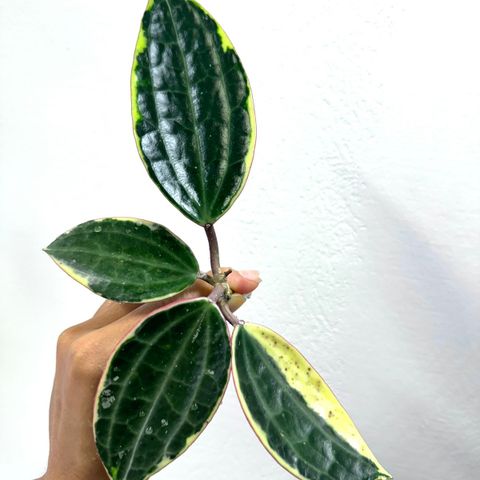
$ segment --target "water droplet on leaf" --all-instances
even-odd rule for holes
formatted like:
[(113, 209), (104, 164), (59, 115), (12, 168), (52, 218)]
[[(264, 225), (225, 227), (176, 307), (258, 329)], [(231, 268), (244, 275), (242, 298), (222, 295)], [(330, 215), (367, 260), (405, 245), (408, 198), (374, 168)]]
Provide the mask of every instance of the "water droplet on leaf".
[(102, 392), (100, 400), (101, 406), (104, 410), (110, 408), (115, 401), (115, 397), (111, 391), (107, 389)]

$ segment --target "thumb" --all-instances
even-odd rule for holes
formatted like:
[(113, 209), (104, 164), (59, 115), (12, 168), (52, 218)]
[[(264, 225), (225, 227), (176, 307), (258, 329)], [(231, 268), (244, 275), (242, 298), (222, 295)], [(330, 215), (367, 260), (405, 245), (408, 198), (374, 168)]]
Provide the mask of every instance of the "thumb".
[(258, 286), (261, 281), (258, 271), (254, 270), (244, 270), (238, 271), (234, 270), (228, 275), (227, 280), (228, 284), (234, 293), (238, 293), (243, 295), (248, 294), (254, 291)]

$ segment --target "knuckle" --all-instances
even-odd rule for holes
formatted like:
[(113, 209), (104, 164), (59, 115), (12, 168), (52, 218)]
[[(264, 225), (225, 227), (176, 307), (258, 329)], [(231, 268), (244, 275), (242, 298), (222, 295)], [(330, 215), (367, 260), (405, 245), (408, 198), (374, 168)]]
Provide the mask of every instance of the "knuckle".
[(102, 373), (101, 363), (95, 345), (91, 340), (88, 335), (77, 339), (71, 344), (69, 352), (69, 363), (70, 375), (75, 379), (85, 379), (90, 380), (99, 379)]
[(62, 331), (57, 340), (57, 350), (59, 353), (63, 353), (68, 350), (76, 338), (77, 334), (75, 327), (70, 327), (63, 331)]

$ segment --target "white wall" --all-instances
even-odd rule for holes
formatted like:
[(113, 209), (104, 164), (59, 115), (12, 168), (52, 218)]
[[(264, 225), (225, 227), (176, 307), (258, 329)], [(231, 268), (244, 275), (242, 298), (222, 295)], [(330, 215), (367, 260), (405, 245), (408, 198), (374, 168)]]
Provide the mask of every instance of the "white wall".
[[(301, 349), (321, 372), (347, 408), (380, 460), (400, 480), (478, 478), (480, 465), (480, 248), (480, 71), (478, 59), (480, 9), (475, 1), (387, 0), (226, 1), (204, 0), (204, 4), (224, 26), (240, 53), (254, 89), (259, 132), (255, 162), (247, 187), (232, 210), (218, 225), (224, 264), (240, 268), (257, 267), (265, 280), (242, 314), (244, 318), (274, 327)], [(65, 229), (88, 219), (113, 215), (137, 216), (163, 222), (189, 242), (207, 267), (206, 243), (202, 232), (167, 203), (149, 180), (136, 153), (129, 117), (129, 75), (131, 59), (144, 1), (43, 0), (0, 1), (0, 159), (0, 271), (1, 297), (0, 350), (1, 380), (0, 477), (26, 480), (42, 473), (47, 458), (47, 412), (54, 365), (54, 345), (59, 331), (88, 317), (100, 302), (95, 296), (68, 279), (40, 250)], [(259, 445), (230, 391), (216, 418), (194, 447), (157, 477), (164, 479), (290, 479)]]

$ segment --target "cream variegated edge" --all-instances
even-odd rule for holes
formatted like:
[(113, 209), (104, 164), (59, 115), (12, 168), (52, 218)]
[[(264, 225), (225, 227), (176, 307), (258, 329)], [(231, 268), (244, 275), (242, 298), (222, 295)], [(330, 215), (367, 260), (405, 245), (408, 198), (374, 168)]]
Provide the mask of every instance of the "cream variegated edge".
[[(138, 57), (144, 52), (148, 45), (148, 41), (142, 24), (139, 32), (135, 48), (132, 68), (130, 85), (131, 91), (131, 101), (132, 117), (134, 137), (139, 155), (147, 171), (150, 169), (144, 157), (141, 146), (141, 140), (136, 130), (136, 124), (142, 117), (138, 107), (138, 104), (136, 100), (138, 91), (137, 82), (136, 69), (138, 65)], [(150, 10), (155, 0), (149, 0), (146, 11)]]
[[(98, 414), (100, 398), (100, 393), (102, 392), (104, 383), (113, 359), (117, 351), (124, 342), (134, 337), (137, 330), (143, 322), (147, 320), (152, 316), (184, 303), (189, 303), (206, 302), (212, 305), (217, 309), (220, 316), (222, 315), (216, 304), (207, 298), (202, 297), (197, 299), (184, 299), (173, 302), (166, 306), (161, 307), (148, 314), (148, 316), (143, 319), (128, 333), (119, 341), (109, 358), (97, 388), (95, 398), (92, 427), (95, 442), (96, 444), (96, 431), (95, 426), (98, 419)], [(211, 414), (205, 422), (200, 430), (186, 439), (184, 448), (173, 458), (165, 457), (158, 463), (155, 470), (147, 477), (143, 480), (147, 480), (174, 461), (186, 451), (196, 440), (210, 423), (216, 413), (222, 402), (231, 377), (231, 362), (228, 370), (228, 374), (224, 389), (220, 395), (218, 401), (214, 407)], [(105, 471), (111, 480), (117, 480), (116, 473), (112, 475), (104, 465)], [(225, 329), (227, 329), (225, 322), (223, 322)], [(228, 330), (226, 333), (228, 338)]]
[(347, 413), (324, 380), (300, 352), (284, 338), (269, 328), (256, 324), (249, 323), (235, 328), (232, 338), (232, 369), (235, 386), (240, 403), (249, 423), (261, 442), (267, 450), (281, 466), (298, 478), (308, 480), (282, 458), (271, 448), (266, 433), (253, 417), (241, 390), (235, 360), (236, 336), (240, 328), (244, 328), (265, 350), (282, 372), (291, 372), (285, 378), (290, 387), (298, 392), (303, 398), (308, 406), (316, 413), (342, 438), (359, 453), (373, 462), (378, 469), (380, 477), (392, 478), (390, 474), (383, 468), (370, 449)]

